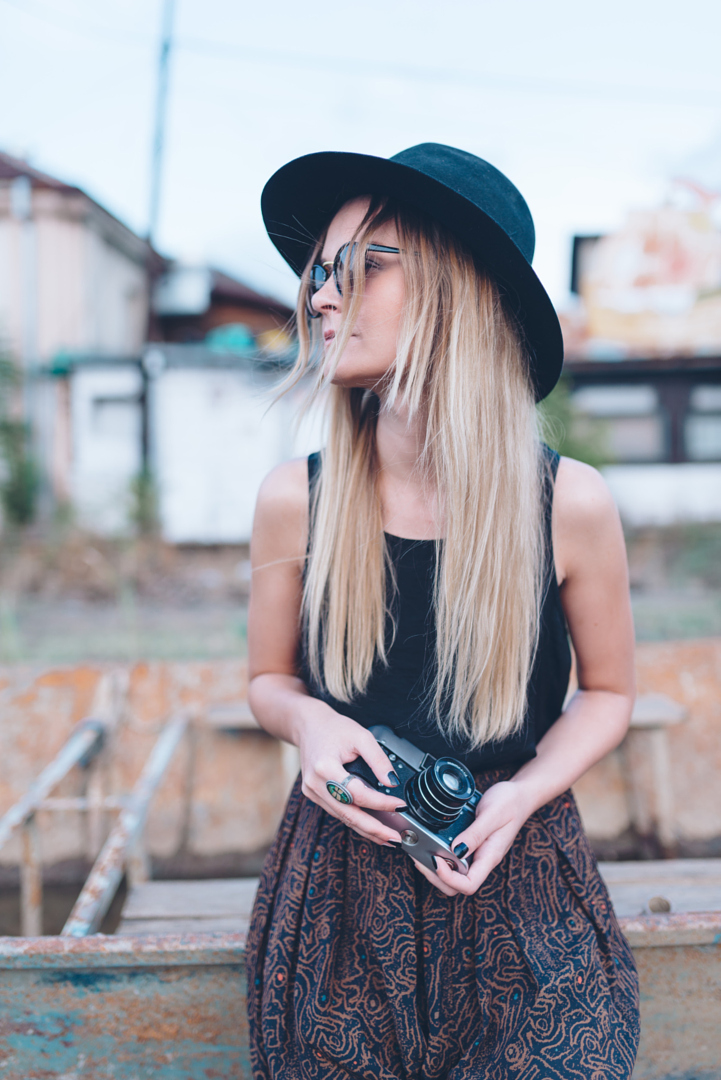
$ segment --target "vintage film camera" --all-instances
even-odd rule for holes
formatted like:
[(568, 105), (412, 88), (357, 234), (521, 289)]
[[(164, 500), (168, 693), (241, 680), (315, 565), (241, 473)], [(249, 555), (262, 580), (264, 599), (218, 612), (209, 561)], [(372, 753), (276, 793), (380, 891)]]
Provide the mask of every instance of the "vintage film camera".
[(433, 871), (433, 856), (444, 858), (451, 868), (465, 875), (469, 868), (468, 862), (454, 854), (452, 847), (455, 837), (473, 822), (481, 794), (475, 787), (472, 775), (462, 763), (450, 757), (434, 758), (415, 747), (411, 742), (399, 737), (388, 726), (376, 725), (369, 729), (386, 752), (400, 783), (400, 787), (392, 788), (381, 785), (368, 765), (360, 758), (345, 765), (347, 772), (359, 777), (369, 786), (383, 793), (397, 797), (407, 805), (407, 810), (397, 812), (362, 808), (401, 834), (403, 851)]

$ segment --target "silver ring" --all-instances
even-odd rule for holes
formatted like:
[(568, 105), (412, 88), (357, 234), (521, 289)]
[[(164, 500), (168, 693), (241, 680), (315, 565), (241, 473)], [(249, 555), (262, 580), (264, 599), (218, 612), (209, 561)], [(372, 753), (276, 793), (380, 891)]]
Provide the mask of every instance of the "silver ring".
[(349, 782), (354, 778), (352, 774), (348, 774), (341, 782), (327, 781), (326, 787), (331, 797), (342, 804), (349, 805), (354, 802), (353, 795), (348, 789)]

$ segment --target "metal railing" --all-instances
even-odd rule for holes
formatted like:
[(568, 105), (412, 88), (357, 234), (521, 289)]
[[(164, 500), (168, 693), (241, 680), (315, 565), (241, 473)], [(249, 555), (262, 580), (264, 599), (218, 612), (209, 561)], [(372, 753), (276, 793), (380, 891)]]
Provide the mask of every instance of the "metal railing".
[(62, 936), (81, 937), (97, 932), (104, 916), (111, 904), (126, 869), (133, 883), (149, 878), (147, 857), (143, 843), (143, 832), (150, 802), (188, 726), (188, 717), (182, 714), (171, 718), (166, 724), (157, 740), (135, 787), (102, 849), (62, 931)]
[[(97, 686), (92, 709), (104, 719), (87, 719), (78, 724), (51, 762), (0, 820), (0, 850), (19, 829), (21, 836), (20, 890), (21, 894), (21, 935), (26, 938), (42, 936), (43, 894), (41, 845), (36, 815), (40, 812), (79, 812), (86, 815), (88, 850), (95, 861), (89, 876), (62, 931), (63, 936), (82, 937), (97, 931), (125, 872), (131, 884), (149, 879), (149, 864), (144, 843), (144, 829), (150, 803), (183, 736), (189, 728), (189, 717), (185, 714), (175, 715), (165, 722), (132, 793), (128, 796), (107, 792), (106, 760), (119, 717), (123, 710), (128, 680), (122, 671), (103, 674)], [(85, 795), (53, 796), (51, 792), (77, 764), (86, 770)], [(119, 813), (108, 835), (107, 816), (112, 810)]]
[[(59, 809), (55, 804), (69, 801), (49, 799), (50, 793), (75, 765), (88, 767), (103, 745), (106, 732), (106, 726), (99, 720), (86, 719), (75, 728), (62, 748), (25, 793), (7, 812), (0, 821), (0, 850), (18, 828), (22, 834), (21, 889), (21, 932), (23, 936), (34, 937), (42, 934), (42, 864), (36, 814), (39, 810)], [(83, 797), (71, 800), (78, 810), (88, 810), (92, 801)], [(106, 809), (105, 800), (100, 800), (101, 809)]]

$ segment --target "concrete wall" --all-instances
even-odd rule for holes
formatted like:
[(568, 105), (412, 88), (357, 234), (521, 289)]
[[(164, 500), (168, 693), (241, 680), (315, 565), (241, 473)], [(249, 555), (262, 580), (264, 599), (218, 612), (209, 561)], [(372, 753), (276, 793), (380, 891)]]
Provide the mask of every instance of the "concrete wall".
[[(80, 521), (101, 534), (118, 534), (128, 529), (131, 500), (131, 483), (141, 470), (141, 405), (142, 377), (138, 366), (81, 367), (75, 370), (70, 381), (70, 445), (69, 464), (71, 497)], [(59, 400), (55, 427), (60, 427), (63, 402)]]
[[(208, 856), (256, 851), (270, 843), (280, 818), (289, 783), (288, 760), (281, 745), (259, 732), (229, 734), (210, 729), (205, 723), (210, 706), (242, 701), (246, 695), (246, 672), (243, 660), (214, 662), (137, 664), (130, 671), (127, 715), (112, 738), (108, 753), (107, 789), (115, 793), (129, 791), (139, 774), (165, 714), (184, 705), (196, 709), (195, 744), (182, 746), (165, 779), (151, 811), (148, 834), (151, 852), (167, 858), (184, 849), (191, 855)], [(641, 693), (665, 693), (688, 708), (688, 720), (668, 732), (671, 748), (674, 827), (681, 842), (703, 851), (721, 839), (721, 801), (718, 796), (718, 778), (721, 773), (721, 638), (697, 641), (639, 645), (636, 664)], [(25, 667), (0, 668), (0, 814), (10, 807), (58, 750), (75, 723), (89, 711), (103, 668), (89, 666), (41, 671)], [(591, 770), (575, 788), (590, 837), (604, 841), (620, 836), (629, 826), (629, 813), (619, 754), (615, 751)], [(50, 863), (88, 855), (88, 842), (79, 813), (40, 814), (44, 859)], [(80, 794), (86, 779), (78, 769), (55, 794)], [(0, 852), (0, 863), (15, 865), (20, 857), (16, 841)]]
[[(637, 646), (636, 664), (639, 693), (663, 693), (684, 706), (689, 714), (685, 721), (667, 730), (671, 768), (671, 797), (674, 831), (682, 847), (692, 852), (695, 845), (702, 853), (718, 846), (721, 855), (721, 802), (718, 779), (721, 774), (721, 639), (710, 638), (696, 641), (645, 643)], [(619, 837), (630, 827), (630, 815), (621, 754), (616, 750), (588, 772), (576, 786), (576, 794), (590, 836), (606, 841)]]
[(170, 542), (233, 543), (245, 541), (250, 537), (255, 502), (260, 483), (270, 469), (292, 453), (292, 442), (289, 438), (287, 408), (282, 405), (268, 413), (270, 381), (247, 370), (170, 368), (154, 381), (152, 399), (154, 469), (160, 496), (160, 513), (164, 538)]
[[(271, 404), (278, 378), (253, 365), (225, 367), (211, 361), (205, 366), (165, 366), (150, 380), (149, 417), (152, 470), (157, 486), (162, 534), (169, 543), (245, 543), (250, 539), (256, 498), (262, 479), (279, 463), (322, 446), (322, 423), (318, 410), (298, 427), (299, 391)], [(137, 364), (78, 365), (69, 376), (69, 450), (63, 449), (63, 401), (55, 409), (54, 473), (67, 473), (70, 496), (83, 525), (106, 536), (129, 530), (130, 485), (141, 469), (141, 373)], [(64, 478), (56, 476), (55, 491), (64, 491)], [(163, 355), (161, 346), (152, 350)]]

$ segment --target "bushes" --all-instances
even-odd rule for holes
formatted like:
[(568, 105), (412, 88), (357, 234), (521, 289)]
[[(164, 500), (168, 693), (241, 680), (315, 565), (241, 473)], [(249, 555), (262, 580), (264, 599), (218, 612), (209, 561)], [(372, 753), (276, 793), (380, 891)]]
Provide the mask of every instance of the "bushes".
[(16, 416), (13, 408), (22, 392), (22, 373), (6, 353), (0, 353), (0, 502), (5, 522), (15, 526), (24, 526), (32, 522), (35, 516), (39, 486), (39, 470), (30, 450), (30, 431), (28, 423)]
[(584, 462), (596, 467), (609, 463), (612, 458), (607, 445), (607, 431), (603, 421), (595, 418), (589, 418), (579, 414), (574, 408), (568, 383), (563, 376), (553, 391), (538, 407), (541, 420), (541, 429), (547, 443), (561, 454)]

